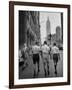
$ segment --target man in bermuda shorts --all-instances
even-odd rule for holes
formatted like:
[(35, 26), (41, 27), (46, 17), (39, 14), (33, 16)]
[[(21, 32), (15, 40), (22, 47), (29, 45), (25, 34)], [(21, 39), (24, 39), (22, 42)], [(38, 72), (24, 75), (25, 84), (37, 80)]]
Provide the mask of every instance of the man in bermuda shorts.
[(55, 74), (57, 74), (57, 65), (58, 61), (60, 58), (59, 49), (56, 45), (56, 43), (54, 43), (52, 49), (53, 59), (55, 71)]
[[(33, 62), (34, 68), (33, 66), (34, 72), (33, 78), (34, 76), (35, 78), (38, 74), (40, 70), (39, 68), (40, 56), (39, 57), (40, 50), (40, 46), (39, 46), (37, 41), (36, 40), (35, 45), (32, 46), (32, 51), (33, 55), (32, 56)], [(36, 66), (37, 64), (37, 67)], [(36, 70), (37, 69), (37, 72)]]
[(50, 49), (49, 46), (48, 46), (46, 41), (44, 41), (44, 44), (41, 48), (42, 52), (42, 56), (44, 67), (45, 76), (48, 75), (49, 75), (49, 53)]

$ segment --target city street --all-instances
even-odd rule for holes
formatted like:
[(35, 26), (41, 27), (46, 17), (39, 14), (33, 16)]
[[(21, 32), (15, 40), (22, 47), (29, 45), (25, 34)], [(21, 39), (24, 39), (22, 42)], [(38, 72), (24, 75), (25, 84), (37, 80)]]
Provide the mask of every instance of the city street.
[[(46, 76), (48, 77), (46, 78), (50, 77), (48, 78), (53, 77), (62, 77), (63, 75), (63, 51), (60, 51), (60, 59), (57, 66), (57, 75), (53, 72), (55, 72), (54, 68), (54, 64), (52, 59), (50, 60), (49, 61), (49, 68), (50, 74)], [(33, 63), (32, 58), (33, 57), (29, 56), (27, 62), (28, 64), (26, 68), (25, 69), (21, 69), (23, 68), (23, 65), (19, 67), (19, 79), (22, 79), (33, 78)], [(40, 58), (40, 72), (39, 72), (37, 77), (35, 78), (44, 78), (45, 76), (44, 70), (43, 61), (41, 57)]]

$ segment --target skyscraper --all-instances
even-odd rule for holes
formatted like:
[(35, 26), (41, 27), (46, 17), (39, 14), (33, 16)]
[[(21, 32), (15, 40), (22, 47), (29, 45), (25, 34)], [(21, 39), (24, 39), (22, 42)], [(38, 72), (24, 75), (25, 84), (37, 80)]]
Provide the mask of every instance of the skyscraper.
[(61, 40), (63, 44), (63, 14), (62, 12), (61, 15), (61, 31), (62, 35), (61, 38), (62, 40)]
[(33, 45), (35, 42), (35, 40), (39, 40), (40, 42), (40, 29), (39, 16), (39, 12), (37, 11), (19, 11), (19, 50), (23, 45), (25, 42), (27, 45), (28, 46)]
[(46, 31), (47, 37), (51, 32), (51, 27), (49, 17), (47, 18), (46, 27)]
[(51, 36), (50, 38), (51, 31), (51, 27), (49, 17), (47, 18), (46, 27), (46, 35), (47, 43), (50, 44), (51, 44)]
[(62, 33), (61, 32), (61, 28), (62, 27), (58, 26), (56, 28), (56, 41), (58, 46), (61, 42)]

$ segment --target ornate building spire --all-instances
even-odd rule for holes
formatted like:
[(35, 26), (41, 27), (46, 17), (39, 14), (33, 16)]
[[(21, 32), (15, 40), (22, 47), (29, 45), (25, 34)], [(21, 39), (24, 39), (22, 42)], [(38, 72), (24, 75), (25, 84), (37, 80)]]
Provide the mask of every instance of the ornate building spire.
[(46, 28), (46, 32), (48, 36), (51, 32), (51, 27), (49, 17), (47, 17)]

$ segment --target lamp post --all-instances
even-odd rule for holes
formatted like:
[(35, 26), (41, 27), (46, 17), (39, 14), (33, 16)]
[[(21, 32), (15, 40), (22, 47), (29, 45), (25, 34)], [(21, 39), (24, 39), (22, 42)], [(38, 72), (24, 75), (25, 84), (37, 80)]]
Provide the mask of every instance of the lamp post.
[(50, 46), (51, 44), (51, 33), (47, 36), (49, 36), (48, 40), (50, 41)]
[(51, 44), (51, 32), (50, 34), (50, 46)]
[(50, 60), (51, 58), (51, 32), (49, 35), (49, 39), (48, 39), (50, 42)]

